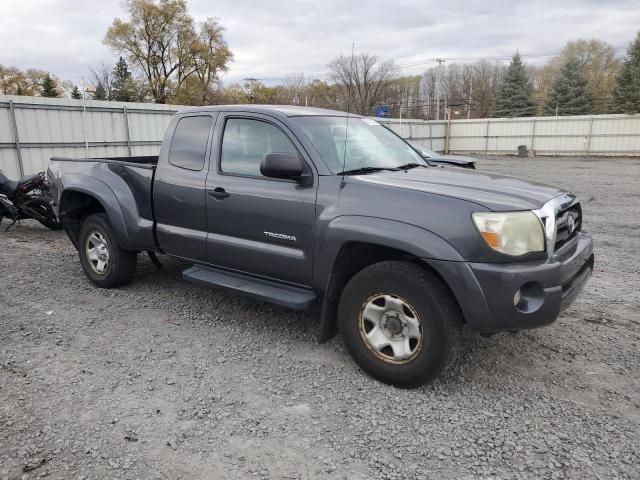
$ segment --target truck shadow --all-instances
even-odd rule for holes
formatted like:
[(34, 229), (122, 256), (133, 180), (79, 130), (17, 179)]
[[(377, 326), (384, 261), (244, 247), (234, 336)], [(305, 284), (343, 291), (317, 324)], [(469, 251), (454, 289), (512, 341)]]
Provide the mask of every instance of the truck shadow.
[(183, 260), (161, 255), (162, 270), (155, 267), (145, 253), (138, 257), (138, 265), (133, 283), (123, 288), (147, 291), (162, 295), (165, 300), (170, 299), (176, 302), (180, 309), (193, 313), (190, 317), (196, 319), (200, 316), (204, 320), (223, 318), (227, 321), (251, 328), (262, 328), (280, 335), (289, 335), (297, 338), (302, 337), (314, 342), (319, 319), (319, 308), (313, 308), (308, 311), (294, 311), (286, 308), (252, 299), (229, 291), (207, 287), (189, 282), (182, 278), (182, 272), (194, 264)]

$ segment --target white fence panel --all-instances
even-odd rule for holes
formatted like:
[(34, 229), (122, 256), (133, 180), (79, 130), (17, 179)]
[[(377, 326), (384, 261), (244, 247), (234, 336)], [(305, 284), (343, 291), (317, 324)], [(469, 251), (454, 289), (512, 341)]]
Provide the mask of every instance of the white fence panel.
[[(54, 156), (82, 157), (87, 156), (101, 157), (108, 156), (145, 155), (157, 155), (167, 125), (172, 117), (183, 106), (130, 103), (60, 99), (0, 95), (0, 169), (12, 178), (46, 169), (49, 159)], [(14, 126), (18, 133), (19, 149), (14, 133)]]
[[(0, 168), (11, 178), (46, 169), (50, 156), (68, 156), (73, 157), (96, 156), (158, 155), (165, 130), (172, 117), (183, 106), (93, 101), (42, 98), (0, 95)], [(425, 121), (414, 119), (376, 119), (390, 128), (414, 145), (437, 151), (444, 151), (446, 147), (452, 153), (515, 154), (519, 145), (524, 145), (536, 155), (612, 155), (640, 156), (640, 115), (594, 115), (571, 117), (538, 117), (507, 119), (486, 119)]]

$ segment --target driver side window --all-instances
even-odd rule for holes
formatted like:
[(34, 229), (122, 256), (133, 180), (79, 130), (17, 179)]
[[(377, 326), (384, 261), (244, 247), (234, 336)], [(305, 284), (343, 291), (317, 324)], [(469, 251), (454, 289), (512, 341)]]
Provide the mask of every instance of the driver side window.
[(283, 132), (272, 124), (259, 120), (252, 119), (232, 118), (226, 121), (222, 139), (221, 158), (220, 167), (223, 173), (227, 173), (251, 176), (261, 176), (260, 167), (261, 162), (265, 155), (271, 153), (283, 153), (298, 154), (296, 148)]

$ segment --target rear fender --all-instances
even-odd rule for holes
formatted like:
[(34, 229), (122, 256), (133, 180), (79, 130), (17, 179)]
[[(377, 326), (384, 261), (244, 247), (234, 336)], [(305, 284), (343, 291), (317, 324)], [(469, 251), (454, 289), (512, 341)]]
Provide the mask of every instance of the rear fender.
[(127, 230), (123, 212), (114, 192), (103, 182), (93, 177), (83, 175), (69, 174), (65, 174), (62, 178), (63, 183), (62, 188), (62, 192), (58, 215), (64, 224), (66, 214), (72, 206), (65, 199), (66, 193), (71, 192), (78, 192), (89, 196), (95, 199), (103, 208), (107, 216), (112, 227), (112, 232), (120, 248), (127, 250), (132, 250), (132, 245)]

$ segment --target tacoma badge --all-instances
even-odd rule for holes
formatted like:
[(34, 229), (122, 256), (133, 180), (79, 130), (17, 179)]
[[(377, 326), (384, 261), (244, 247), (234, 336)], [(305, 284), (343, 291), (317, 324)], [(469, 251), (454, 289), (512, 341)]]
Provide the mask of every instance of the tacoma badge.
[(268, 237), (286, 240), (293, 241), (297, 241), (296, 237), (295, 236), (278, 233), (268, 232), (265, 231), (264, 234)]

